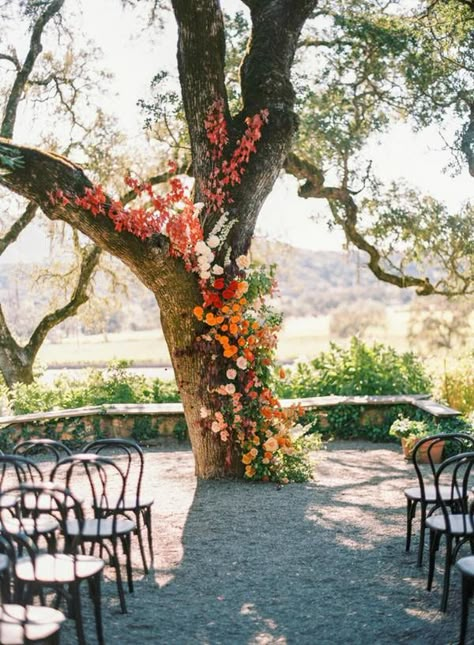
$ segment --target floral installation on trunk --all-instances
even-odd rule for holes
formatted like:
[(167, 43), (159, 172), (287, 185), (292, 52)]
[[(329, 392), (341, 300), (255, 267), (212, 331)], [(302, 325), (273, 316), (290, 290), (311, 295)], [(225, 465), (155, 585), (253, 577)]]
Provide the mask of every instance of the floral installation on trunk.
[[(127, 176), (126, 183), (142, 200), (142, 206), (127, 209), (120, 201), (108, 199), (100, 185), (87, 188), (82, 197), (67, 195), (59, 189), (48, 194), (52, 203), (67, 206), (72, 203), (89, 211), (95, 216), (106, 215), (114, 222), (116, 230), (129, 232), (144, 240), (154, 234), (165, 235), (169, 240), (170, 255), (182, 258), (187, 270), (198, 274), (202, 303), (194, 307), (193, 314), (203, 329), (196, 339), (197, 352), (205, 345), (209, 360), (217, 366), (217, 385), (205, 394), (213, 409), (202, 407), (200, 413), (203, 432), (209, 432), (227, 446), (226, 464), (230, 465), (233, 445), (239, 446), (246, 479), (285, 482), (308, 480), (311, 476), (311, 467), (307, 459), (302, 441), (294, 440), (289, 432), (302, 412), (298, 405), (284, 410), (272, 390), (275, 352), (282, 316), (264, 302), (275, 291), (274, 267), (251, 267), (248, 254), (234, 257), (227, 237), (236, 222), (226, 210), (232, 205), (231, 188), (240, 182), (251, 155), (256, 152), (256, 143), (261, 137), (261, 129), (268, 120), (268, 110), (261, 110), (258, 114), (246, 119), (246, 129), (228, 160), (222, 158), (229, 142), (222, 101), (216, 101), (209, 111), (205, 124), (213, 167), (207, 182), (200, 189), (207, 202), (194, 204), (179, 177), (170, 179), (170, 190), (164, 195), (156, 193), (151, 185)], [(209, 233), (204, 237), (202, 212), (215, 223)], [(175, 162), (170, 162), (170, 172), (175, 173), (177, 168)], [(284, 378), (283, 370), (279, 370), (279, 377)]]

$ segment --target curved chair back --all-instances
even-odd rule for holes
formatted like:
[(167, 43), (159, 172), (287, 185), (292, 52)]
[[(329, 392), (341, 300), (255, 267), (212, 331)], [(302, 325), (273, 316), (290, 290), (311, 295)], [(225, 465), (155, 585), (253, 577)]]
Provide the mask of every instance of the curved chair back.
[(28, 458), (17, 455), (2, 455), (0, 457), (0, 491), (3, 491), (10, 486), (29, 483), (30, 484), (38, 483), (43, 481), (43, 475), (40, 469), (35, 462)]
[[(434, 482), (439, 465), (435, 457), (441, 446), (444, 448), (444, 455), (451, 457), (474, 450), (474, 436), (466, 433), (440, 433), (420, 439), (415, 445), (412, 456), (414, 468), (416, 473), (422, 498), (425, 497), (426, 486)], [(423, 466), (422, 455), (427, 455), (428, 466)]]
[(83, 453), (91, 453), (103, 456), (113, 460), (121, 469), (125, 477), (126, 483), (125, 495), (132, 494), (139, 500), (141, 493), (144, 468), (144, 456), (143, 451), (137, 443), (131, 440), (116, 438), (98, 439), (87, 444), (83, 449)]
[[(455, 534), (460, 537), (470, 534), (472, 530), (468, 504), (468, 500), (474, 485), (474, 451), (453, 455), (441, 463), (436, 473), (435, 480), (435, 485), (437, 493), (437, 505), (444, 517), (447, 534)], [(441, 487), (449, 487), (450, 497), (440, 493)]]
[(102, 511), (98, 516), (97, 509), (102, 509), (103, 513), (110, 512), (116, 517), (118, 509), (123, 502), (125, 490), (125, 477), (120, 468), (114, 461), (100, 455), (81, 453), (64, 458), (57, 463), (51, 471), (50, 480), (61, 485), (74, 492), (77, 497), (83, 500), (83, 509), (86, 515), (90, 515), (99, 520), (102, 516)]
[(57, 440), (44, 438), (40, 439), (31, 439), (22, 441), (15, 445), (12, 453), (31, 458), (45, 455), (52, 458), (57, 462), (64, 457), (72, 455), (72, 451), (63, 443)]

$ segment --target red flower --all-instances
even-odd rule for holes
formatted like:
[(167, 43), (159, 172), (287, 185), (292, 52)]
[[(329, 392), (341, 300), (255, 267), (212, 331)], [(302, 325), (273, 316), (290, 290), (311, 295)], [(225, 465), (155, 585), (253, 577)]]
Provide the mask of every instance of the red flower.
[(225, 284), (225, 282), (223, 278), (217, 278), (214, 282), (214, 283), (213, 287), (220, 290), (224, 288)]

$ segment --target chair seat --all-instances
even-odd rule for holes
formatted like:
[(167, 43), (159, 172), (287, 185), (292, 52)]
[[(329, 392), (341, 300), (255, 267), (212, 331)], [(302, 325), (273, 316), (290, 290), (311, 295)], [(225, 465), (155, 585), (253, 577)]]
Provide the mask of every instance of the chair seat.
[[(474, 531), (471, 526), (470, 516), (467, 514), (454, 514), (449, 515), (450, 533), (455, 536), (465, 536), (474, 535)], [(444, 515), (433, 515), (426, 519), (426, 526), (430, 529), (442, 532), (446, 532), (446, 523)]]
[(68, 536), (75, 537), (79, 535), (85, 539), (91, 539), (98, 536), (102, 538), (111, 537), (114, 535), (125, 535), (135, 530), (136, 524), (132, 520), (126, 519), (115, 519), (110, 517), (102, 519), (87, 519), (80, 525), (77, 520), (69, 520), (66, 524), (66, 528), (65, 532)]
[(20, 520), (16, 518), (5, 519), (0, 526), (8, 533), (13, 534), (23, 533), (29, 536), (38, 535), (42, 535), (47, 533), (51, 533), (58, 529), (59, 525), (58, 521), (51, 516), (47, 515), (41, 515), (35, 519), (31, 518), (23, 518)]
[(104, 565), (104, 561), (100, 558), (86, 555), (48, 554), (41, 554), (35, 558), (34, 563), (29, 557), (19, 558), (15, 566), (15, 573), (18, 579), (27, 582), (37, 581), (47, 584), (61, 584), (72, 582), (78, 578), (83, 579), (94, 575), (103, 569)]
[[(424, 498), (427, 504), (433, 504), (437, 501), (436, 490), (434, 485), (425, 486), (425, 494)], [(416, 501), (420, 501), (422, 498), (421, 490), (420, 487), (411, 487), (406, 489), (405, 489), (404, 493), (407, 498)], [(455, 495), (450, 486), (440, 486), (440, 494), (442, 498), (448, 500)]]
[(459, 559), (456, 563), (457, 568), (460, 570), (463, 575), (467, 575), (474, 578), (474, 556), (472, 555), (470, 556), (466, 556)]
[(40, 606), (25, 606), (14, 604), (4, 604), (0, 606), (0, 645), (23, 645), (26, 638), (28, 641), (35, 641), (47, 639), (59, 630), (61, 623), (65, 620), (65, 616), (59, 611), (52, 608)]

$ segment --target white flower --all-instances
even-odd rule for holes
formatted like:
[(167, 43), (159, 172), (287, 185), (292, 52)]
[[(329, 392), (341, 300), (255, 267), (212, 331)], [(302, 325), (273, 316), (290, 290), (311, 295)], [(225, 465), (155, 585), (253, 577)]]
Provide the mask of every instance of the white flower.
[(212, 269), (212, 273), (216, 275), (222, 275), (224, 272), (224, 270), (222, 266), (218, 265), (214, 265)]
[(231, 368), (226, 371), (226, 375), (229, 380), (233, 380), (236, 378), (237, 374), (236, 370), (232, 368)]
[(211, 428), (212, 432), (217, 433), (219, 433), (221, 430), (221, 426), (218, 421), (214, 421), (211, 426)]
[(245, 269), (249, 267), (250, 265), (250, 258), (246, 255), (242, 255), (236, 258), (236, 263), (239, 269)]
[(236, 361), (236, 364), (239, 369), (245, 370), (247, 367), (247, 360), (243, 357), (241, 356), (240, 355)]
[(210, 414), (210, 410), (203, 406), (200, 409), (200, 417), (203, 419), (209, 416)]
[(198, 240), (195, 245), (195, 249), (196, 253), (200, 254), (204, 254), (208, 249), (208, 248), (204, 240)]
[(232, 383), (228, 383), (225, 387), (227, 394), (231, 395), (235, 393), (236, 389), (235, 385)]
[(216, 235), (211, 235), (207, 240), (207, 244), (209, 248), (216, 248), (220, 245), (220, 241), (218, 236)]

